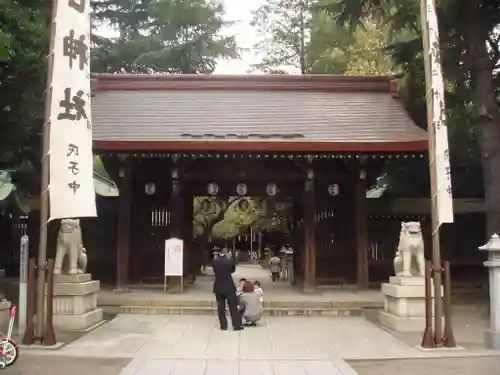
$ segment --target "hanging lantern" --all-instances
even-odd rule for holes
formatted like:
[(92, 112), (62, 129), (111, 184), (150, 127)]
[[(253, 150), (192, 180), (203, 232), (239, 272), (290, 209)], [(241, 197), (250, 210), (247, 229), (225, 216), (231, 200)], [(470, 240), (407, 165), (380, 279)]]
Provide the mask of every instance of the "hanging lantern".
[(236, 191), (239, 196), (241, 196), (246, 195), (248, 188), (246, 183), (238, 183), (236, 187)]
[(150, 196), (154, 195), (156, 191), (156, 187), (155, 183), (149, 182), (151, 183), (146, 183), (144, 187), (145, 193)]
[(328, 192), (330, 196), (335, 196), (339, 195), (340, 189), (338, 184), (330, 184), (328, 187)]
[(268, 183), (266, 187), (266, 191), (267, 195), (271, 196), (275, 196), (278, 192), (278, 188), (276, 184), (274, 183)]
[(209, 195), (213, 196), (217, 195), (219, 191), (219, 187), (217, 183), (213, 182), (210, 182), (207, 186), (207, 191)]

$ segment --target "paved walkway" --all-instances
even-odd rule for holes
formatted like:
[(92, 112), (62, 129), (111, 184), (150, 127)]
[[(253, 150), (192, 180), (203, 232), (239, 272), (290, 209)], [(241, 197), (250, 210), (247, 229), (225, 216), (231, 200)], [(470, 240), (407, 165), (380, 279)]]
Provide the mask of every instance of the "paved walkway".
[[(362, 318), (290, 317), (267, 317), (259, 327), (246, 328), (243, 332), (220, 331), (215, 316), (120, 315), (113, 320), (53, 354), (60, 356), (115, 358), (132, 358), (131, 362), (121, 371), (120, 375), (262, 375), (354, 375), (358, 374), (343, 360), (391, 359), (434, 357), (467, 355), (467, 351), (423, 352)], [(474, 354), (491, 354), (488, 350)]]
[[(239, 264), (233, 276), (236, 283), (242, 277), (252, 281), (259, 280), (268, 302), (278, 301), (293, 301), (297, 303), (308, 302), (367, 302), (383, 306), (384, 300), (380, 290), (358, 291), (347, 286), (343, 290), (339, 287), (319, 287), (315, 294), (305, 294), (290, 285), (287, 281), (281, 280), (273, 283), (270, 277), (270, 273), (259, 265), (249, 264)], [(130, 293), (114, 293), (111, 288), (102, 288), (99, 294), (99, 304), (107, 306), (122, 305), (133, 305), (135, 301), (152, 301), (152, 303), (164, 301), (181, 301), (214, 302), (212, 290), (213, 286), (213, 275), (210, 267), (208, 267), (205, 274), (197, 278), (193, 285), (188, 285), (183, 293), (164, 293), (162, 285), (132, 285)]]

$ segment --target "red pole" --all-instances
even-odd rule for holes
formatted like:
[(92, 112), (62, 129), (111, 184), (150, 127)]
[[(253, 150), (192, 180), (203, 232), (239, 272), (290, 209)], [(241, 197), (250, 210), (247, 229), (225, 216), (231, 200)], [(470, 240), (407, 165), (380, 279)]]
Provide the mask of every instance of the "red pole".
[(444, 316), (445, 320), (444, 333), (444, 346), (448, 348), (453, 348), (457, 346), (455, 340), (452, 326), (451, 307), (451, 281), (450, 264), (447, 260), (443, 263), (444, 273)]
[(56, 345), (56, 340), (55, 333), (53, 325), (53, 309), (54, 287), (54, 262), (53, 258), (48, 260), (47, 277), (47, 284), (46, 321), (44, 338), (43, 345), (48, 346), (52, 346)]
[(432, 264), (430, 261), (426, 261), (425, 264), (425, 328), (421, 344), (422, 348), (434, 348), (435, 346), (433, 334), (432, 319), (432, 293), (431, 282), (432, 278), (431, 274), (432, 270)]

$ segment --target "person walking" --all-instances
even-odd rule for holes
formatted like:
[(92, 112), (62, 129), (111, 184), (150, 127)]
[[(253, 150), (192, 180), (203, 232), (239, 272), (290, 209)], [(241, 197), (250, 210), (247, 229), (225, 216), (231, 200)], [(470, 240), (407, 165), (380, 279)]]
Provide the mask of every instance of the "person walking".
[(233, 260), (228, 257), (226, 252), (222, 251), (217, 258), (213, 260), (212, 266), (215, 277), (213, 289), (216, 298), (219, 322), (221, 330), (227, 330), (228, 327), (228, 323), (225, 312), (227, 303), (230, 313), (233, 329), (238, 331), (243, 329), (242, 325), (241, 316), (238, 311), (236, 291), (236, 287), (231, 274), (235, 272), (235, 264)]
[(279, 279), (280, 270), (281, 266), (281, 260), (278, 256), (274, 255), (269, 261), (269, 270), (271, 273), (272, 281), (274, 282)]

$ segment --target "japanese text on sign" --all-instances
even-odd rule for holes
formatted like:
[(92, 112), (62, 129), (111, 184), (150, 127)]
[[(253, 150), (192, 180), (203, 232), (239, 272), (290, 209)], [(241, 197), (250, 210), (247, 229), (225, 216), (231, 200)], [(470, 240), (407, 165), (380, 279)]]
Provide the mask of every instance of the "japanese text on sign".
[(176, 238), (171, 238), (165, 241), (165, 255), (164, 276), (183, 276), (183, 240)]
[(50, 141), (50, 180), (49, 184), (50, 204), (50, 219), (78, 217), (96, 217), (95, 195), (93, 176), (92, 131), (90, 101), (90, 71), (89, 67), (90, 51), (90, 0), (64, 0), (57, 3), (53, 49), (53, 72), (51, 84)]

